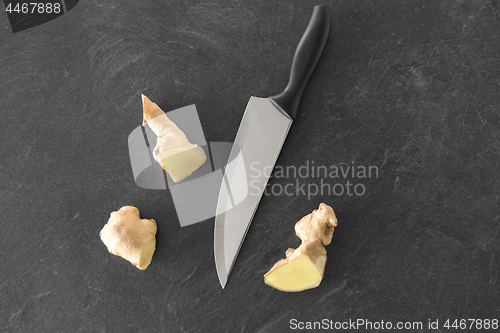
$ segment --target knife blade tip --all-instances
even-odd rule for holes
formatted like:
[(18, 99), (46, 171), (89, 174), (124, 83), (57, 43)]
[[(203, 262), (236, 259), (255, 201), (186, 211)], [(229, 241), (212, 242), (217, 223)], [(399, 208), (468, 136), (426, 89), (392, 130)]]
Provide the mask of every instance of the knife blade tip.
[(219, 275), (219, 281), (223, 289), (225, 289), (225, 287), (227, 283), (227, 275), (226, 277)]

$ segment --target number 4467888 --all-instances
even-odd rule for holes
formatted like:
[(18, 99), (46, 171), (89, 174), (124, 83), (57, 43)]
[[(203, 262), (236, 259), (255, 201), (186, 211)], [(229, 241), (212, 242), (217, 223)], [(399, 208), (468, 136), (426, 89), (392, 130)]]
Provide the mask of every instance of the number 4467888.
[(23, 4), (18, 3), (14, 6), (10, 2), (6, 8), (6, 12), (11, 13), (35, 14), (42, 14), (61, 13), (61, 4), (56, 2), (55, 4), (49, 3), (21, 3)]
[(495, 329), (499, 329), (499, 320), (497, 319), (456, 319), (453, 321), (449, 319), (444, 323), (443, 327), (447, 329), (475, 329), (479, 330), (486, 329), (484, 330)]

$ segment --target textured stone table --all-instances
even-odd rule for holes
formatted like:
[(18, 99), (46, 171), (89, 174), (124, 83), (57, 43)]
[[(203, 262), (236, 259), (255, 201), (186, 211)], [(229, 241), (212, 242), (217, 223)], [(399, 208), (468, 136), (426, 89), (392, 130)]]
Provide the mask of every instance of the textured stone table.
[[(282, 168), (312, 165), (340, 171), (355, 168), (356, 174), (321, 177), (275, 174), (269, 184), (276, 194), (289, 183), (297, 189), (293, 195), (266, 195), (262, 200), (225, 289), (221, 289), (213, 262), (213, 219), (181, 228), (169, 190), (142, 190), (134, 183), (127, 146), (128, 134), (142, 122), (140, 93), (145, 94), (167, 111), (195, 103), (207, 142), (232, 142), (250, 95), (265, 97), (280, 92), (287, 83), (292, 55), (309, 19), (314, 1), (284, 2), (84, 0), (62, 17), (34, 28), (13, 34), (1, 5), (0, 24), (0, 208), (0, 332), (286, 332), (313, 321), (341, 323), (363, 319), (373, 322), (422, 322), (423, 328), (413, 332), (445, 332), (446, 319), (500, 319), (500, 176), (500, 5), (490, 1), (326, 1), (332, 12), (332, 31), (325, 53), (304, 94), (297, 122), (293, 125), (277, 164)], [(328, 255), (324, 280), (318, 288), (299, 293), (282, 293), (264, 284), (263, 275), (290, 248), (300, 244), (293, 230), (294, 223), (323, 202), (335, 208), (339, 222)], [(111, 212), (126, 204), (138, 207), (143, 217), (158, 221), (157, 249), (151, 265), (143, 272), (108, 252), (97, 235)], [(359, 327), (359, 332), (386, 332), (380, 328)], [(440, 321), (438, 329), (428, 329), (428, 322)], [(325, 182), (338, 191), (326, 193)], [(372, 174), (357, 173), (372, 166)]]

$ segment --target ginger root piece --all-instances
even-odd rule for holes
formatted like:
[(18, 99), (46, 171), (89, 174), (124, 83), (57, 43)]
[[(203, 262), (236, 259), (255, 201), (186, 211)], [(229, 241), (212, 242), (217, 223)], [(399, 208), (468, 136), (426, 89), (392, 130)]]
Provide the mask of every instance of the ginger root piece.
[(290, 248), (286, 252), (286, 258), (279, 261), (264, 275), (265, 283), (281, 291), (296, 292), (317, 287), (322, 280), (327, 258), (324, 246), (330, 244), (334, 229), (337, 225), (337, 220), (333, 208), (321, 202), (318, 209), (306, 216), (296, 223), (295, 228), (296, 234), (302, 241), (301, 245), (295, 250)]
[(127, 260), (143, 271), (150, 263), (155, 250), (156, 242), (155, 238), (157, 227), (155, 220), (149, 219), (140, 219), (139, 211), (136, 207), (130, 206), (125, 206), (111, 213), (108, 222), (103, 228), (100, 233), (101, 240), (107, 247), (109, 252), (122, 257)]
[(147, 123), (151, 129), (157, 136), (157, 142), (153, 152), (154, 157), (164, 170), (168, 172), (174, 182), (179, 182), (189, 176), (202, 165), (206, 162), (206, 156), (204, 150), (200, 147), (189, 142), (186, 136), (167, 116), (159, 106), (151, 101), (144, 95), (142, 95), (143, 107), (143, 126)]

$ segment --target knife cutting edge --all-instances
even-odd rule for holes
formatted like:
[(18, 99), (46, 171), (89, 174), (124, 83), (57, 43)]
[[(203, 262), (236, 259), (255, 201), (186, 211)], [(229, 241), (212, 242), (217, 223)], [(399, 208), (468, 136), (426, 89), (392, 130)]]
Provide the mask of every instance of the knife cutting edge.
[[(297, 116), (300, 100), (308, 81), (317, 65), (325, 47), (330, 33), (330, 11), (328, 6), (321, 5), (314, 7), (309, 23), (297, 47), (292, 63), (289, 81), (284, 91), (277, 95), (267, 98), (250, 97), (233, 145), (229, 158), (233, 162), (226, 165), (224, 177), (219, 195), (215, 220), (214, 237), (214, 254), (217, 272), (222, 288), (226, 285), (228, 278), (264, 191), (270, 175), (266, 170), (272, 170), (276, 162), (291, 125)], [(234, 197), (244, 198), (235, 204)], [(257, 172), (247, 175), (250, 169)], [(236, 159), (239, 154), (243, 158)], [(252, 191), (248, 192), (250, 186)]]

